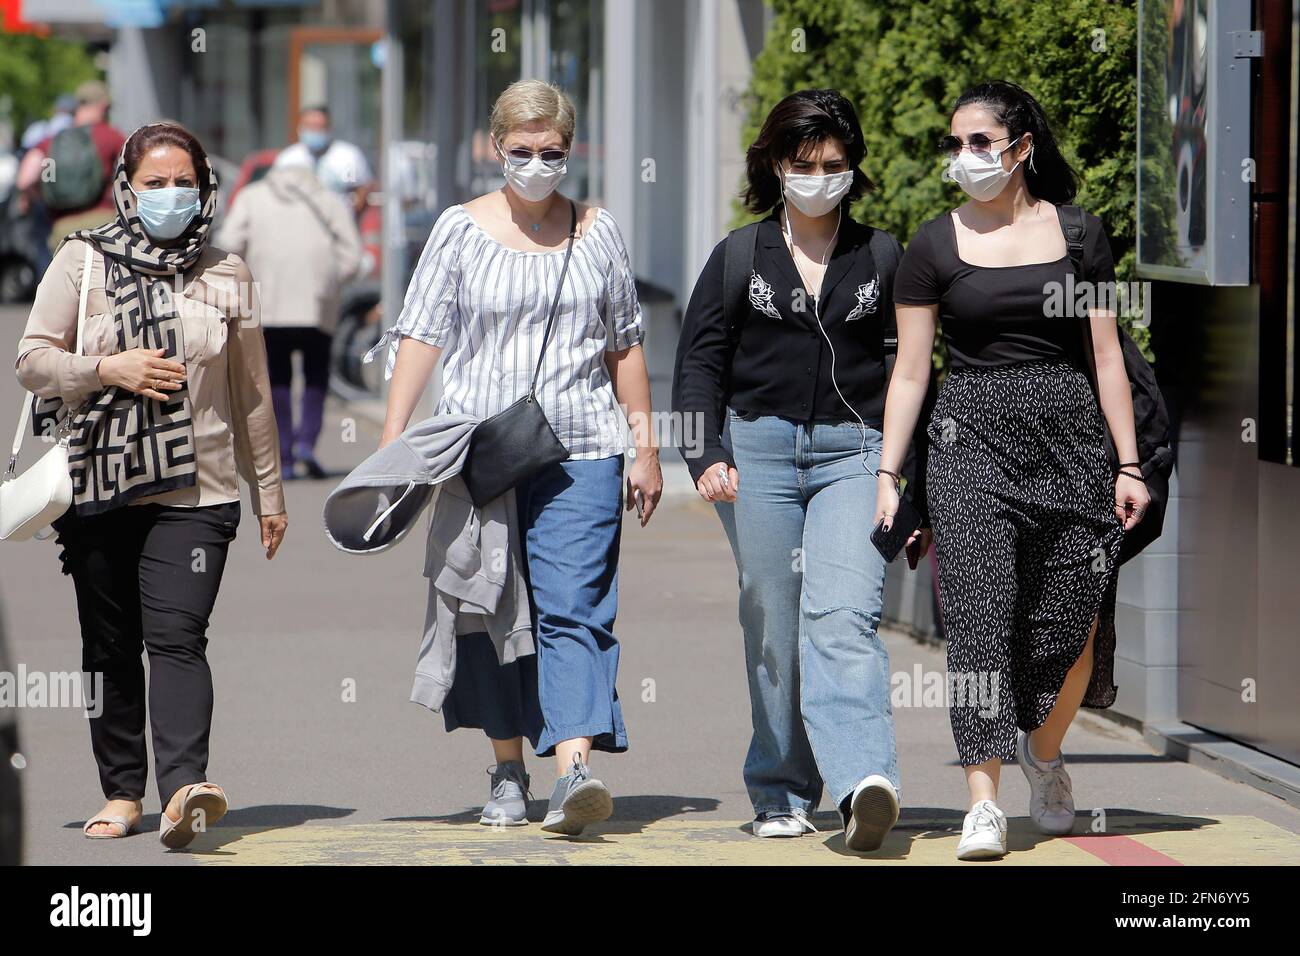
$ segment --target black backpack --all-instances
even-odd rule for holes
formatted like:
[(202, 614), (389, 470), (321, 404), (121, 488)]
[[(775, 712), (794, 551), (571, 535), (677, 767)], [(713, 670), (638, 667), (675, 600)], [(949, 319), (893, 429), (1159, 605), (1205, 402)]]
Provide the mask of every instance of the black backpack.
[[(1160, 536), (1168, 501), (1170, 479), (1174, 465), (1174, 453), (1171, 445), (1169, 416), (1152, 368), (1126, 331), (1120, 326), (1118, 332), (1125, 368), (1131, 389), (1138, 453), (1141, 469), (1151, 500), (1146, 512), (1137, 526), (1125, 534), (1119, 558), (1120, 565), (1127, 562)], [(1081, 281), (1084, 277), (1085, 217), (1078, 206), (1063, 205), (1057, 207), (1059, 220), (1066, 240), (1074, 273)], [(1090, 321), (1085, 313), (1081, 321), (1087, 363), (1094, 395), (1098, 389)], [(1106, 445), (1112, 468), (1117, 470), (1119, 461), (1115, 446), (1107, 428)]]
[(51, 141), (47, 157), (51, 164), (53, 175), (48, 178), (42, 176), (40, 187), (43, 202), (50, 209), (57, 212), (75, 212), (95, 206), (103, 193), (105, 182), (104, 167), (89, 126), (75, 126), (60, 131)]

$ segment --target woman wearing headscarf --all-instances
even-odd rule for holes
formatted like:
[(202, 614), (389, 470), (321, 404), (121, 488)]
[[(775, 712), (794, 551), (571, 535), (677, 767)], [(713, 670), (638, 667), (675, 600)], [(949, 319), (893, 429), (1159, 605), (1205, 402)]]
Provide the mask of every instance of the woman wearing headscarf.
[[(281, 484), (277, 434), (253, 278), (242, 260), (208, 243), (217, 186), (204, 149), (179, 125), (160, 123), (139, 128), (124, 144), (112, 187), (117, 217), (103, 227), (72, 233), (60, 248), (39, 287), (16, 360), (18, 380), (40, 398), (33, 426), (41, 434), (56, 418), (71, 430), (70, 461), (74, 489), (73, 506), (55, 522), (63, 568), (74, 580), (83, 646), (83, 671), (102, 676), (101, 713), (90, 720), (92, 748), (107, 804), (83, 828), (87, 838), (123, 838), (140, 824), (146, 781), (146, 687), (141, 651), (149, 653), (148, 706), (162, 814), (159, 836), (169, 849), (183, 846), (227, 812), (226, 795), (206, 777), (214, 689), (206, 655), (206, 631), (240, 515), (238, 475), (247, 483), (267, 559), (273, 558), (287, 527)], [(78, 349), (79, 296), (83, 281), (89, 282), (83, 339)]]

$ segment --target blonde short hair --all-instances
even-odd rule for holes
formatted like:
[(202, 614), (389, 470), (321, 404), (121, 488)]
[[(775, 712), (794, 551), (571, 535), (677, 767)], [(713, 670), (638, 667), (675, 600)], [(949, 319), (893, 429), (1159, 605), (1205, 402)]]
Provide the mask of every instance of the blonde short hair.
[(490, 133), (498, 145), (502, 145), (505, 137), (512, 131), (531, 123), (543, 123), (555, 129), (560, 135), (567, 150), (572, 144), (576, 122), (574, 105), (569, 96), (559, 87), (536, 79), (514, 81), (497, 99), (492, 109), (490, 119)]

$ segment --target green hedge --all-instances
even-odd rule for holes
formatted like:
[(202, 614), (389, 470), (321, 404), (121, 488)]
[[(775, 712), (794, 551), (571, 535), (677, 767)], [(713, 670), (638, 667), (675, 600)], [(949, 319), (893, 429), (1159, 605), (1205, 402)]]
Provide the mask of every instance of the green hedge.
[(81, 82), (101, 76), (84, 44), (70, 40), (26, 34), (16, 34), (0, 31), (0, 100), (8, 99), (8, 120), (12, 123), (15, 142), (31, 122), (50, 116), (55, 98), (62, 93), (72, 93)]
[[(1040, 101), (1066, 155), (1083, 181), (1077, 203), (1102, 218), (1116, 254), (1119, 279), (1134, 280), (1136, 107), (1136, 3), (1131, 0), (895, 0), (773, 0), (773, 23), (753, 67), (743, 145), (752, 141), (769, 109), (790, 91), (813, 87), (836, 87), (854, 103), (863, 127), (868, 154), (862, 168), (879, 186), (853, 210), (861, 219), (894, 233), (904, 244), (922, 222), (965, 201), (957, 186), (940, 180), (942, 164), (934, 146), (948, 128), (948, 110), (963, 90), (987, 79), (1005, 79), (1024, 86)], [(738, 206), (737, 225), (746, 219)]]

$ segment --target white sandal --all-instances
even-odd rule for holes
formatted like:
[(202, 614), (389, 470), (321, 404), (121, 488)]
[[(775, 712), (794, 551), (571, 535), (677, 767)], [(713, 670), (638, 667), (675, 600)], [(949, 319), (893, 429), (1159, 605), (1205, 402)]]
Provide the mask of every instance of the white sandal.
[[(119, 815), (101, 815), (88, 820), (83, 827), (83, 835), (89, 839), (121, 839), (134, 832), (140, 820), (133, 822), (127, 817)], [(113, 832), (103, 833), (90, 833), (90, 828), (99, 824), (103, 824), (116, 828)]]
[(174, 822), (168, 817), (165, 806), (160, 816), (160, 841), (167, 849), (178, 849), (187, 846), (195, 837), (199, 831), (195, 829), (195, 815), (201, 812), (204, 831), (220, 820), (228, 811), (228, 802), (223, 790), (215, 784), (204, 782), (187, 786), (182, 802), (180, 819)]

